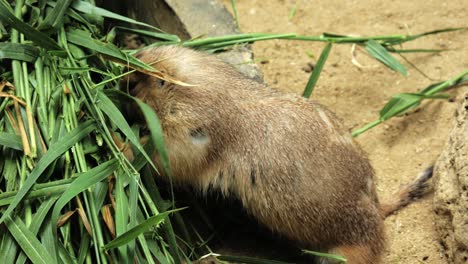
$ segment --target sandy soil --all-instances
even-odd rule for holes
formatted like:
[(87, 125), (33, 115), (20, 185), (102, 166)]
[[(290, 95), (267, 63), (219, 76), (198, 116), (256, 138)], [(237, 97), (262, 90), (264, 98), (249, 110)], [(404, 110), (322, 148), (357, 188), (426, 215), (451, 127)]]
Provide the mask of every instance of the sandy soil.
[[(238, 0), (237, 4), (241, 30), (245, 32), (257, 32), (296, 33), (319, 36), (322, 32), (355, 35), (414, 34), (439, 28), (468, 26), (468, 4), (465, 0), (393, 1), (364, 0), (358, 1), (344, 1)], [(350, 129), (355, 129), (375, 120), (380, 110), (391, 95), (402, 92), (414, 92), (434, 82), (448, 79), (468, 68), (468, 32), (464, 31), (440, 34), (405, 44), (403, 48), (447, 48), (452, 50), (439, 54), (407, 54), (407, 58), (429, 77), (424, 76), (408, 64), (408, 78), (393, 72), (367, 56), (358, 48), (357, 59), (364, 67), (360, 68), (352, 64), (351, 45), (334, 45), (312, 98), (326, 105), (340, 116)], [(420, 108), (406, 116), (393, 119), (359, 136), (357, 140), (368, 153), (375, 168), (378, 179), (378, 189), (383, 200), (435, 161), (444, 145), (451, 127), (451, 120), (456, 106), (467, 86), (449, 92), (456, 103), (445, 100), (425, 102)], [(434, 227), (434, 218), (432, 212), (432, 196), (413, 204), (387, 219), (385, 225), (389, 244), (382, 263), (445, 263)], [(286, 92), (301, 93), (309, 76), (302, 68), (316, 60), (309, 57), (306, 52), (312, 53), (317, 58), (324, 47), (323, 43), (274, 40), (254, 44), (253, 48), (257, 59), (264, 59), (268, 62), (261, 65), (267, 83)], [(296, 15), (289, 21), (288, 16), (294, 4), (298, 4)], [(231, 12), (230, 0), (223, 0)]]

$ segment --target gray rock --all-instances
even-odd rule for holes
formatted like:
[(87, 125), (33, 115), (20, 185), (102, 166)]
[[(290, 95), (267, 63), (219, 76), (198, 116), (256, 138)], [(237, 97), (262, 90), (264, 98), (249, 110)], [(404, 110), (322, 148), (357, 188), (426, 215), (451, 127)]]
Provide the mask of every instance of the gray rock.
[[(141, 21), (157, 26), (163, 30), (173, 34), (177, 34), (180, 38), (185, 40), (198, 37), (211, 37), (229, 35), (239, 33), (236, 28), (234, 19), (226, 9), (225, 6), (217, 1), (209, 0), (145, 0), (131, 1), (127, 0), (127, 11), (129, 16)], [(258, 66), (254, 63), (248, 63), (253, 61), (253, 54), (250, 48), (243, 46), (237, 46), (230, 50), (218, 54), (219, 57), (234, 66), (241, 72), (248, 77), (258, 81), (262, 81), (262, 75)]]
[(453, 128), (450, 134), (449, 139), (442, 153), (436, 163), (434, 174), (434, 186), (435, 190), (434, 201), (434, 206), (436, 225), (446, 257), (449, 263), (468, 263), (468, 144), (466, 144), (468, 137), (468, 95), (458, 109), (456, 113)]

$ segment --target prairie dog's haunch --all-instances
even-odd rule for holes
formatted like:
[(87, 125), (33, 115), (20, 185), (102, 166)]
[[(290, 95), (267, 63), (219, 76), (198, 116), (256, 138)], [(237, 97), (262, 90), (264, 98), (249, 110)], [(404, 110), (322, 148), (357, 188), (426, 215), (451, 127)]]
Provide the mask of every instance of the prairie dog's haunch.
[[(181, 86), (139, 72), (129, 75), (121, 84), (129, 89), (131, 94), (141, 99), (154, 109), (160, 118), (174, 181), (179, 183), (191, 185), (206, 193), (209, 187), (218, 189), (226, 196), (233, 196), (239, 199), (247, 211), (261, 223), (273, 231), (297, 242), (300, 247), (344, 255), (350, 264), (378, 263), (384, 246), (384, 239), (382, 218), (405, 204), (425, 187), (425, 180), (431, 172), (424, 174), (425, 178), (407, 186), (395, 200), (385, 205), (380, 205), (375, 189), (374, 172), (367, 158), (335, 115), (322, 105), (294, 94), (283, 94), (245, 77), (229, 65), (208, 54), (174, 46), (148, 49), (137, 54), (138, 58), (175, 79), (195, 86)], [(332, 263), (324, 258), (321, 263)], [(158, 155), (153, 158), (158, 163)]]

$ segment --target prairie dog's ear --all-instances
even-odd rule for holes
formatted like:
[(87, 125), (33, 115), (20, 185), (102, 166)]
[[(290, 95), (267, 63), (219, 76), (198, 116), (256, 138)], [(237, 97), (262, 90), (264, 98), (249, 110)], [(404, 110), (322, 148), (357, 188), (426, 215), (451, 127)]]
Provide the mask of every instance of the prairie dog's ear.
[[(136, 86), (136, 84), (142, 81), (148, 77), (148, 76), (138, 71), (134, 71), (124, 76), (123, 76), (120, 82), (120, 90), (130, 93), (132, 89)], [(136, 58), (140, 60), (145, 53), (146, 52), (140, 52), (133, 56)], [(123, 73), (127, 73), (133, 70), (128, 66), (124, 68)]]

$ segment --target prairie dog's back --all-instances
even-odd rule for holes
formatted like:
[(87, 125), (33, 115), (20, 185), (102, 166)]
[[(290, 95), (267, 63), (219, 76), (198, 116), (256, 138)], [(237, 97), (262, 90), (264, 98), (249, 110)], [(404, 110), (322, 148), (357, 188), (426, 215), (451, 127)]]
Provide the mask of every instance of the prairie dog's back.
[(205, 192), (211, 187), (221, 190), (226, 195), (238, 197), (247, 211), (272, 230), (298, 242), (304, 246), (341, 252), (348, 255), (352, 263), (375, 263), (383, 246), (382, 224), (379, 212), (379, 205), (375, 190), (373, 171), (366, 157), (356, 145), (337, 117), (324, 107), (312, 101), (293, 94), (282, 94), (243, 76), (230, 66), (209, 55), (178, 47), (161, 47), (140, 52), (137, 57), (175, 79), (195, 86), (182, 86), (141, 74), (132, 75), (128, 78), (132, 83), (131, 92), (155, 109), (161, 121), (174, 180), (184, 184), (190, 184)]

